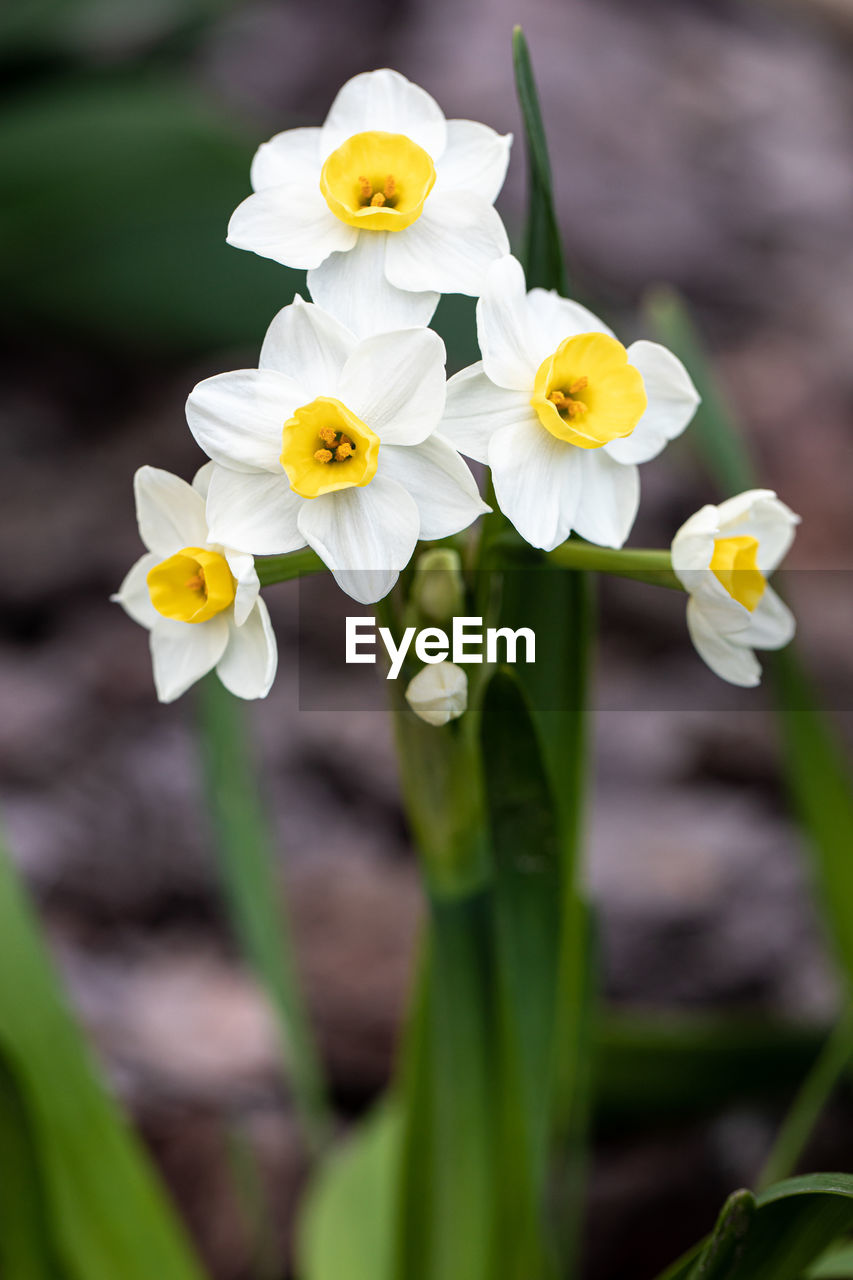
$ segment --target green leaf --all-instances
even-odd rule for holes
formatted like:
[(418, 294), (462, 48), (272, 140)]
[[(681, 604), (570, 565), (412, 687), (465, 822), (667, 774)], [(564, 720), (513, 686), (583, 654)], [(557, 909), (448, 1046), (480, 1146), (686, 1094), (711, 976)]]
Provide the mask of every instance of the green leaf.
[(743, 1251), (746, 1237), (751, 1228), (757, 1209), (757, 1201), (749, 1190), (738, 1190), (731, 1194), (724, 1205), (710, 1239), (689, 1273), (689, 1280), (725, 1280), (737, 1265)]
[(853, 1245), (846, 1244), (840, 1247), (834, 1247), (807, 1271), (806, 1275), (809, 1280), (850, 1280), (853, 1275)]
[(0, 1056), (0, 1273), (19, 1280), (62, 1280), (64, 1269), (60, 1266), (40, 1148), (29, 1111), (29, 1105), (10, 1061)]
[(566, 297), (568, 290), (561, 238), (554, 206), (551, 168), (539, 101), (528, 46), (521, 27), (516, 27), (513, 34), (513, 56), (517, 93), (523, 121), (527, 146), (529, 192), (524, 257), (528, 288), (541, 287), (557, 290)]
[(45, 326), (119, 346), (201, 351), (228, 344), (258, 343), (273, 313), (290, 299), (302, 275), (225, 244), (226, 227), (234, 207), (250, 193), (249, 166), (255, 142), (240, 135), (231, 121), (175, 76), (127, 75), (59, 80), (6, 102), (0, 140), (0, 287), (17, 337), (28, 327), (42, 336)]
[(274, 844), (259, 791), (245, 727), (243, 707), (212, 674), (199, 685), (199, 728), (208, 810), (213, 817), (221, 877), (231, 920), (246, 956), (268, 996), (276, 1016), (282, 1053), (309, 1141), (319, 1150), (327, 1137), (329, 1125), (324, 1081), (316, 1045), (301, 995), (290, 933), (283, 903), (284, 888), (276, 874)]
[(303, 1280), (391, 1280), (392, 1264), (393, 1219), (397, 1189), (397, 1171), (400, 1157), (401, 1129), (399, 1110), (387, 1100), (350, 1136), (345, 1144), (325, 1161), (308, 1188), (300, 1216), (297, 1243), (299, 1273)]
[[(0, 852), (0, 971), (15, 978), (0, 985), (0, 1057), (7, 1065), (2, 1121), (4, 1133), (3, 1193), (15, 1180), (33, 1189), (37, 1201), (26, 1210), (36, 1216), (50, 1207), (49, 1231), (63, 1265), (63, 1280), (182, 1280), (202, 1280), (202, 1272), (144, 1154), (128, 1130), (115, 1105), (96, 1080), (83, 1039), (68, 1014), (50, 962), (9, 860)], [(13, 1062), (17, 1093), (9, 1097), (8, 1064)]]

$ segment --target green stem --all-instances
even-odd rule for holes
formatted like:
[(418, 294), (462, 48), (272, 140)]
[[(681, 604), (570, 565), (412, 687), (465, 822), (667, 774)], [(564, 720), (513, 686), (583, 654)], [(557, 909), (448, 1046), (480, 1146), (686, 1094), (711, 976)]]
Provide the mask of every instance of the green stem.
[(255, 567), (262, 587), (288, 581), (309, 574), (326, 571), (326, 565), (310, 547), (286, 555), (255, 557)]
[(637, 549), (618, 550), (600, 547), (579, 540), (571, 539), (546, 555), (547, 561), (562, 568), (590, 570), (628, 578), (672, 589), (683, 590), (682, 585), (672, 569), (671, 553), (667, 550)]
[(791, 1107), (782, 1124), (757, 1181), (757, 1189), (761, 1190), (774, 1183), (788, 1177), (794, 1172), (817, 1122), (840, 1078), (853, 1057), (853, 1006), (848, 1005), (828, 1038), (821, 1052), (798, 1092)]
[(299, 985), (283, 898), (283, 889), (276, 872), (272, 836), (259, 794), (240, 704), (212, 675), (201, 683), (198, 708), (207, 805), (215, 824), (221, 875), (232, 923), (247, 958), (267, 994), (276, 1017), (282, 1054), (310, 1146), (315, 1153), (323, 1146), (329, 1134), (330, 1120), (321, 1065)]

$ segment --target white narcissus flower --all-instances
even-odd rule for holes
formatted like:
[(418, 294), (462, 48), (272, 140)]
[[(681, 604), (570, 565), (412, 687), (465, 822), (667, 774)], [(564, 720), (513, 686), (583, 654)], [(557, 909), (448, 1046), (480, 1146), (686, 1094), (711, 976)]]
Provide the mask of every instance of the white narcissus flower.
[(468, 681), (466, 672), (454, 663), (445, 660), (435, 664), (426, 666), (410, 681), (405, 694), (406, 700), (411, 708), (421, 719), (434, 726), (441, 726), (461, 716), (467, 708), (468, 696)]
[(268, 694), (277, 668), (277, 647), (266, 606), (259, 594), (259, 582), (251, 555), (224, 546), (210, 536), (205, 514), (205, 499), (213, 467), (206, 463), (190, 485), (169, 472), (146, 466), (139, 469), (134, 478), (137, 520), (146, 552), (128, 573), (113, 600), (121, 604), (130, 617), (148, 630), (155, 685), (159, 701), (172, 702), (214, 667), (225, 687), (240, 698), (255, 699)]
[(435, 432), (445, 403), (444, 344), (429, 329), (409, 329), (376, 335), (362, 341), (319, 307), (298, 299), (275, 316), (262, 346), (259, 368), (217, 375), (196, 385), (187, 402), (187, 419), (194, 437), (215, 463), (206, 506), (212, 538), (257, 555), (285, 553), (310, 545), (333, 572), (341, 588), (362, 603), (372, 603), (386, 595), (409, 560), (419, 538), (438, 539), (465, 529), (486, 508), (467, 465), (449, 442)]
[(428, 324), (442, 293), (480, 294), (488, 265), (509, 251), (506, 233), (493, 204), (505, 178), (511, 139), (478, 122), (446, 119), (433, 97), (395, 71), (385, 69), (357, 75), (341, 88), (322, 127), (292, 129), (278, 134), (258, 149), (251, 168), (252, 194), (231, 215), (227, 242), (297, 269), (308, 268), (308, 286), (314, 300), (360, 334)]
[(510, 255), (490, 267), (485, 290), (477, 305), (478, 338), (483, 360), (450, 379), (442, 430), (464, 454), (490, 466), (497, 502), (527, 543), (549, 551), (575, 533), (602, 546), (621, 547), (631, 530), (640, 498), (637, 464), (655, 457), (691, 420), (700, 399), (682, 363), (667, 348), (649, 341), (635, 341), (627, 350), (598, 318), (581, 305), (539, 288), (526, 293), (523, 269)]
[(780, 649), (793, 638), (796, 623), (791, 612), (765, 580), (785, 557), (800, 519), (770, 490), (749, 490), (718, 505), (706, 505), (685, 522), (672, 542), (672, 567), (688, 594), (687, 619), (689, 634), (698, 653), (715, 674), (733, 684), (750, 687), (760, 683), (761, 669), (753, 649)]

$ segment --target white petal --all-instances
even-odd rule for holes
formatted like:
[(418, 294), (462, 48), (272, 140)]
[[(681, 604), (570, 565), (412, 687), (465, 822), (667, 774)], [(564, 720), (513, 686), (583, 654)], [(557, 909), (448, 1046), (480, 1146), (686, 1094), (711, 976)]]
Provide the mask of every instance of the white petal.
[(489, 507), (482, 501), (471, 471), (449, 441), (436, 433), (420, 444), (410, 448), (401, 448), (390, 445), (382, 450), (380, 465), (382, 474), (398, 481), (416, 501), (420, 515), (420, 539), (428, 540), (446, 537), (465, 529), (480, 515), (489, 512)]
[(537, 288), (530, 291), (527, 297), (530, 330), (529, 345), (537, 369), (544, 360), (554, 353), (565, 339), (584, 333), (599, 332), (614, 336), (608, 326), (593, 313), (577, 302), (564, 298), (555, 291)]
[(361, 342), (350, 356), (340, 376), (338, 398), (370, 427), (385, 444), (415, 444), (425, 439), (440, 421), (445, 405), (445, 349), (441, 338), (429, 328), (415, 328), (392, 333), (378, 334)]
[(695, 599), (691, 596), (687, 605), (687, 626), (692, 641), (699, 655), (716, 675), (730, 683), (745, 687), (754, 687), (760, 683), (761, 667), (750, 648), (722, 635), (714, 628)]
[(255, 192), (270, 187), (283, 185), (318, 186), (322, 164), (320, 153), (321, 128), (317, 127), (307, 127), (288, 130), (277, 134), (258, 148), (251, 165), (251, 185)]
[(191, 392), (186, 405), (187, 422), (196, 441), (212, 460), (228, 468), (244, 472), (265, 471), (281, 474), (282, 431), (285, 423), (310, 397), (290, 378), (272, 369), (239, 371), (220, 374), (200, 382)]
[(225, 548), (224, 553), (232, 574), (236, 581), (236, 589), (233, 609), (234, 621), (238, 627), (242, 626), (251, 612), (259, 596), (260, 584), (254, 562), (254, 557), (248, 553)]
[(509, 253), (509, 243), (502, 221), (493, 206), (476, 194), (465, 191), (441, 192), (436, 190), (428, 197), (419, 219), (403, 231), (390, 233), (386, 250), (385, 269), (388, 280), (399, 289), (418, 291), (430, 290), (479, 296), (485, 285), (487, 271), (492, 262)]
[(280, 554), (299, 549), (306, 544), (298, 529), (297, 522), (299, 507), (306, 502), (291, 491), (286, 475), (281, 472), (276, 476), (262, 473), (248, 474), (218, 468), (211, 481), (207, 509), (211, 538), (227, 547), (258, 554)]
[(318, 306), (305, 302), (297, 295), (293, 303), (280, 310), (269, 326), (262, 347), (259, 362), (260, 369), (272, 369), (290, 377), (304, 390), (307, 401), (322, 396), (336, 396), (340, 371), (357, 344), (357, 339), (343, 324)]
[(504, 427), (494, 434), (489, 445), (489, 463), (498, 504), (525, 540), (535, 547), (551, 550), (565, 540), (572, 530), (580, 497), (582, 474), (579, 456), (583, 451), (553, 437), (536, 420)]
[(685, 521), (673, 538), (671, 549), (673, 569), (678, 574), (708, 569), (713, 555), (714, 541), (718, 526), (718, 508), (712, 504), (707, 504)]
[(720, 536), (752, 536), (758, 540), (759, 545), (756, 557), (758, 567), (766, 574), (771, 572), (779, 565), (792, 544), (800, 518), (770, 490), (750, 490), (725, 501), (718, 508)]
[(530, 393), (526, 391), (512, 391), (496, 385), (484, 373), (481, 361), (453, 376), (447, 384), (447, 401), (440, 429), (461, 453), (481, 463), (487, 462), (489, 441), (494, 433), (502, 427), (537, 421), (536, 416), (530, 405)]
[(344, 84), (337, 94), (322, 128), (321, 154), (323, 159), (355, 133), (375, 130), (406, 135), (429, 153), (434, 161), (443, 153), (446, 143), (446, 121), (440, 107), (428, 93), (394, 70), (383, 69), (357, 75)]
[(268, 694), (275, 676), (277, 665), (277, 646), (266, 604), (259, 597), (254, 608), (243, 625), (230, 624), (229, 628), (227, 646), (217, 666), (217, 674), (225, 687), (233, 694), (244, 699), (254, 699), (264, 697)]
[(462, 715), (467, 708), (468, 698), (468, 681), (466, 671), (450, 661), (443, 661), (437, 664), (425, 666), (410, 682), (405, 693), (406, 702), (421, 719), (434, 726), (441, 726)]
[(378, 474), (368, 486), (335, 492), (303, 503), (299, 516), (299, 527), (305, 539), (329, 567), (343, 590), (362, 603), (373, 603), (387, 593), (411, 557), (418, 538), (420, 519), (416, 501), (395, 481)]
[(162, 616), (153, 607), (147, 585), (147, 574), (161, 559), (158, 555), (149, 553), (140, 558), (132, 567), (124, 579), (117, 593), (110, 597), (112, 601), (120, 604), (135, 622), (149, 630), (157, 623), (162, 620)]
[(471, 190), (492, 204), (502, 188), (508, 166), (512, 135), (501, 135), (486, 125), (473, 121), (460, 119), (447, 121), (447, 143), (445, 151), (436, 165), (436, 190)]
[(297, 269), (318, 267), (333, 252), (346, 252), (355, 245), (358, 231), (337, 218), (331, 211), (318, 185), (314, 187), (287, 184), (266, 188), (247, 197), (232, 214), (227, 231), (227, 243)]
[(746, 628), (738, 633), (738, 641), (761, 649), (779, 649), (788, 644), (793, 638), (796, 631), (796, 620), (788, 606), (771, 587), (767, 586)]
[(208, 461), (199, 468), (194, 477), (192, 483), (193, 489), (206, 501), (209, 488), (210, 480), (216, 465), (213, 461)]
[(478, 341), (482, 353), (485, 372), (494, 383), (504, 388), (532, 393), (536, 372), (544, 356), (538, 355), (537, 338), (538, 331), (533, 323), (527, 297), (524, 273), (520, 263), (508, 254), (489, 267), (483, 292), (477, 306)]
[(208, 539), (208, 533), (203, 499), (188, 483), (169, 472), (148, 466), (142, 466), (133, 477), (137, 519), (142, 540), (146, 547), (162, 559), (187, 546), (204, 546)]
[(639, 474), (636, 466), (626, 466), (615, 462), (601, 449), (587, 450), (580, 448), (582, 477), (580, 500), (573, 525), (580, 536), (598, 545), (619, 548), (624, 544), (630, 532), (637, 514), (640, 493)]
[(397, 288), (385, 277), (386, 244), (391, 233), (366, 231), (359, 233), (356, 245), (350, 252), (333, 254), (321, 265), (308, 273), (308, 287), (315, 302), (334, 316), (355, 334), (363, 338), (384, 331), (428, 325), (439, 302), (439, 292), (413, 292)]
[(166, 703), (173, 701), (180, 696), (193, 684), (216, 666), (224, 651), (229, 635), (228, 620), (221, 614), (205, 622), (196, 624), (160, 619), (158, 626), (151, 631), (149, 638), (155, 685), (159, 701)]
[(657, 456), (669, 441), (678, 436), (693, 418), (700, 398), (682, 362), (666, 348), (656, 343), (642, 340), (633, 343), (628, 349), (628, 360), (642, 375), (648, 400), (647, 409), (632, 433), (627, 437), (613, 441), (604, 446), (609, 455), (622, 463), (643, 463)]

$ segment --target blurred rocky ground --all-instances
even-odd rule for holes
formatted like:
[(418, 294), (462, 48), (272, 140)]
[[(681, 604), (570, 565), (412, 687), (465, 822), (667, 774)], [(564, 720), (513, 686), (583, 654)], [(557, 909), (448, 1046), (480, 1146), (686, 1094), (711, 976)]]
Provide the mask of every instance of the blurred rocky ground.
[[(805, 518), (787, 583), (800, 612), (804, 647), (843, 731), (851, 731), (853, 319), (853, 27), (849, 5), (535, 0), (515, 7), (506, 0), (368, 0), (356, 7), (328, 0), (311, 6), (246, 3), (213, 21), (194, 42), (190, 75), (262, 140), (287, 120), (320, 118), (338, 82), (365, 67), (393, 64), (432, 90), (447, 111), (518, 131), (508, 43), (513, 22), (524, 21), (540, 81), (569, 256), (579, 287), (641, 329), (634, 312), (647, 285), (667, 280), (692, 298), (767, 481)], [(248, 1142), (259, 1157), (283, 1249), (305, 1167), (265, 1005), (229, 938), (215, 877), (192, 733), (193, 698), (164, 709), (154, 702), (145, 638), (107, 598), (139, 551), (129, 488), (134, 468), (148, 461), (189, 476), (201, 460), (182, 425), (182, 400), (195, 380), (255, 353), (137, 356), (58, 325), (9, 337), (0, 387), (2, 517), (7, 554), (0, 561), (0, 807), (13, 852), (37, 898), (72, 998), (114, 1083), (153, 1148), (218, 1280), (248, 1277), (251, 1248), (231, 1174), (234, 1143)], [(625, 1007), (729, 1009), (825, 1022), (837, 994), (811, 897), (808, 858), (781, 786), (776, 728), (761, 694), (744, 698), (718, 686), (691, 652), (677, 595), (614, 582), (601, 591), (603, 642), (596, 694), (596, 766), (589, 841), (589, 880), (600, 915), (607, 997)], [(299, 710), (296, 585), (268, 593), (281, 651), (279, 679), (268, 701), (250, 710), (266, 789), (274, 813), (302, 971), (343, 1122), (362, 1111), (388, 1080), (422, 915), (416, 870), (398, 796), (390, 727), (378, 683), (356, 712)], [(601, 1143), (593, 1178), (590, 1280), (649, 1275), (706, 1227), (723, 1193), (753, 1176), (770, 1134), (771, 1115), (740, 1109), (710, 1123), (649, 1130)], [(644, 504), (633, 544), (665, 545), (682, 519), (714, 494), (686, 439), (644, 469)], [(519, 226), (524, 165), (517, 149), (503, 207), (510, 226)], [(841, 1164), (850, 1115), (827, 1142)], [(129, 51), (118, 38), (98, 52), (119, 64)], [(322, 661), (323, 610), (317, 613), (317, 663)]]

